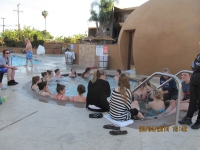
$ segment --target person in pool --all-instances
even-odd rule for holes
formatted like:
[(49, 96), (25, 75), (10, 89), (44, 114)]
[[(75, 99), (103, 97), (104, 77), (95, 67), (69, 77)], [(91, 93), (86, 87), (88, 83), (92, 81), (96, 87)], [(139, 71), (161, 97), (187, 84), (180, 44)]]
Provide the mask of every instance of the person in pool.
[(72, 67), (71, 72), (68, 76), (71, 77), (77, 77), (76, 71), (74, 67), (73, 69)]
[(54, 76), (54, 74), (52, 70), (47, 70), (48, 77), (47, 80), (48, 82), (53, 80)]
[(76, 102), (86, 102), (86, 97), (82, 94), (84, 94), (86, 90), (85, 91), (85, 86), (81, 84), (79, 84), (77, 88), (78, 95), (77, 96), (73, 96), (71, 99), (71, 101)]
[(119, 69), (116, 70), (116, 75), (114, 77), (115, 80), (119, 80), (119, 77), (121, 73), (121, 70)]
[(43, 81), (47, 82), (48, 80), (48, 76), (47, 72), (42, 72), (41, 74), (42, 76), (41, 81)]
[(163, 95), (163, 94), (162, 90), (156, 89), (152, 92), (154, 93), (152, 95), (153, 101), (148, 103), (147, 105), (147, 109), (150, 109), (149, 114), (151, 116), (155, 116), (164, 112), (165, 110), (165, 105), (162, 99)]
[(70, 98), (69, 97), (65, 95), (66, 91), (66, 89), (65, 85), (59, 84), (58, 82), (57, 87), (56, 89), (57, 93), (58, 94), (54, 95), (54, 99), (61, 100), (66, 100), (70, 101)]
[[(139, 88), (139, 89), (134, 92), (134, 96), (136, 100), (137, 99), (139, 101), (145, 101), (147, 97), (148, 93), (147, 89), (146, 88), (145, 84), (143, 85)], [(144, 79), (142, 79), (138, 81), (138, 85), (142, 84), (143, 80)], [(134, 90), (136, 87), (136, 83), (134, 86)]]
[(61, 74), (60, 73), (60, 69), (57, 69), (53, 72), (55, 72), (55, 76), (54, 77), (55, 79), (59, 79), (62, 78)]
[(34, 91), (38, 92), (39, 90), (38, 83), (42, 82), (41, 81), (41, 78), (39, 76), (36, 76), (32, 77), (32, 84), (31, 89)]
[(82, 78), (86, 78), (90, 76), (91, 76), (91, 68), (89, 67), (87, 67), (84, 72), (83, 72), (81, 76)]
[(49, 90), (47, 82), (43, 81), (39, 83), (38, 84), (39, 89), (38, 94), (43, 96), (52, 97), (54, 96)]
[(7, 73), (7, 85), (10, 86), (18, 84), (18, 82), (16, 82), (14, 78), (15, 76), (15, 70), (19, 69), (18, 68), (13, 66), (11, 66), (11, 61), (9, 57), (10, 53), (11, 52), (7, 49), (5, 49), (4, 51), (3, 49), (3, 54), (4, 55), (0, 56), (0, 70), (3, 74), (6, 73)]

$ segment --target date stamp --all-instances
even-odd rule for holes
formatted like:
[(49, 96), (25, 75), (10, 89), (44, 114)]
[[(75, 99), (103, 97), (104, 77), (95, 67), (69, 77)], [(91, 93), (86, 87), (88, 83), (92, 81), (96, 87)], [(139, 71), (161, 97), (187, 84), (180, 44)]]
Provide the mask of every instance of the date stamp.
[(174, 132), (187, 132), (187, 126), (170, 126), (172, 127), (168, 126), (139, 126), (139, 132), (170, 132), (172, 130)]

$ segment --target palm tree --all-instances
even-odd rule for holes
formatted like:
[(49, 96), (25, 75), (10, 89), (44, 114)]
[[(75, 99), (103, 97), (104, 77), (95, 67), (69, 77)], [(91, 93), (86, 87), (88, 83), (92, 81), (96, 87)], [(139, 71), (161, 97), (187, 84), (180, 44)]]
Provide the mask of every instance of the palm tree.
[(42, 16), (44, 17), (45, 21), (45, 32), (46, 30), (46, 18), (48, 14), (49, 13), (45, 10), (43, 11), (42, 12)]
[(102, 28), (104, 34), (106, 33), (106, 29), (109, 25), (111, 17), (113, 11), (114, 3), (117, 3), (118, 5), (119, 0), (100, 0), (100, 2), (96, 1), (92, 2), (91, 7), (93, 11), (94, 9), (94, 7), (97, 6), (99, 10), (98, 19), (99, 17), (99, 22)]
[(98, 28), (99, 21), (99, 17), (96, 11), (92, 9), (91, 11), (90, 9), (91, 18), (90, 16), (89, 21), (94, 21), (96, 25), (96, 30), (98, 34), (98, 32), (99, 26)]

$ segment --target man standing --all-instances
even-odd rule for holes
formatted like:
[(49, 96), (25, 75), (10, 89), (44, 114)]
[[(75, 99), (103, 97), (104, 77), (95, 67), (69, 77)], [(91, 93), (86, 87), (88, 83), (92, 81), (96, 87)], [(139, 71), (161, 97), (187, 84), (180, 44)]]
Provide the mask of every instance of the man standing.
[(32, 68), (33, 66), (32, 57), (33, 53), (32, 50), (32, 46), (28, 38), (25, 39), (26, 47), (23, 51), (26, 51), (26, 65), (25, 65), (27, 68), (28, 64), (28, 60), (30, 60), (31, 66)]

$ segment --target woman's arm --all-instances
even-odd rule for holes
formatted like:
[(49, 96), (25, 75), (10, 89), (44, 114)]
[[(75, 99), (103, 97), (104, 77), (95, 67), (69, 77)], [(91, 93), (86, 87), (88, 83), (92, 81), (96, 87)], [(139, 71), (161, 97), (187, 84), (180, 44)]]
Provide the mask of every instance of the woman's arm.
[(70, 98), (67, 96), (63, 96), (62, 100), (65, 100), (70, 101)]

